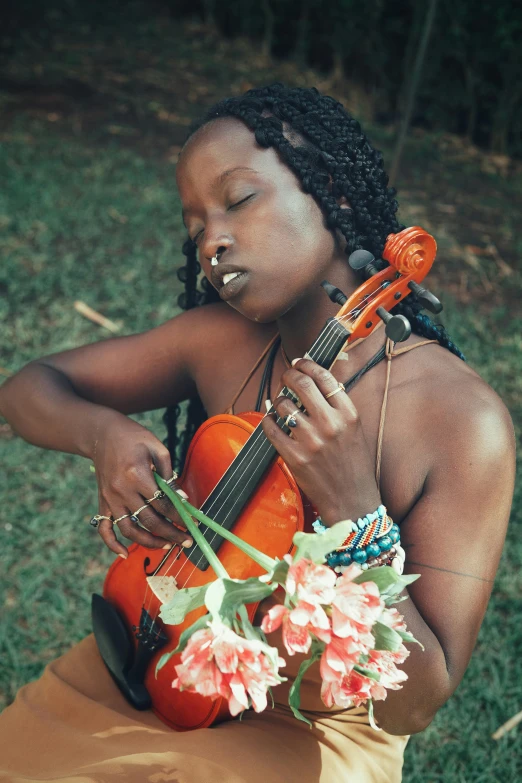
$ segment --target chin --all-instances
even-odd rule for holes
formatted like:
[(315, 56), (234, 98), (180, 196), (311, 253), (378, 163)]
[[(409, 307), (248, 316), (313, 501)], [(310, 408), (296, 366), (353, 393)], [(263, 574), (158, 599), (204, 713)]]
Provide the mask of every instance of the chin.
[(265, 300), (261, 303), (233, 301), (228, 302), (229, 306), (233, 307), (235, 310), (249, 320), (261, 324), (273, 323), (283, 316), (291, 307), (288, 303), (275, 308), (273, 303), (269, 303)]

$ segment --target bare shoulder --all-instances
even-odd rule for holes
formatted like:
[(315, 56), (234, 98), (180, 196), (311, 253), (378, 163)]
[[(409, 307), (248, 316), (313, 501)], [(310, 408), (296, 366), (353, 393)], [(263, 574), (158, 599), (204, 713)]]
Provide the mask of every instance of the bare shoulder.
[(190, 365), (190, 372), (205, 407), (209, 411), (218, 411), (224, 409), (248, 372), (277, 331), (276, 324), (258, 324), (247, 319), (228, 305), (220, 302), (186, 312), (186, 325), (190, 335), (190, 354), (188, 358)]
[(428, 350), (419, 351), (419, 360), (411, 387), (421, 407), (419, 412), (427, 432), (439, 447), (443, 441), (451, 450), (451, 443), (460, 449), (482, 449), (492, 457), (495, 452), (514, 449), (514, 433), (512, 420), (506, 405), (494, 389), (468, 364), (441, 346), (430, 346)]
[(398, 382), (404, 389), (404, 400), (409, 400), (416, 448), (412, 452), (418, 456), (417, 464), (420, 468), (424, 491), (436, 495), (451, 495), (453, 508), (457, 506), (456, 495), (477, 511), (477, 502), (487, 494), (489, 503), (493, 502), (498, 512), (497, 520), (502, 517), (507, 521), (512, 495), (515, 473), (515, 438), (512, 420), (505, 403), (489, 384), (466, 363), (442, 347), (430, 346), (425, 350), (413, 351), (411, 357), (411, 374), (408, 380), (404, 375)]

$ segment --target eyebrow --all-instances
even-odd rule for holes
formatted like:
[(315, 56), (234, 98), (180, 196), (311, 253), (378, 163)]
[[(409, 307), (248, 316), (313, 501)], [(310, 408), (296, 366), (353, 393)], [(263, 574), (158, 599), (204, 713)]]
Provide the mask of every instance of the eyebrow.
[[(222, 172), (215, 178), (213, 184), (221, 185), (226, 178), (230, 176), (230, 175), (239, 171), (258, 173), (256, 170), (249, 167), (242, 166), (238, 166), (231, 169), (228, 169)], [(185, 216), (190, 210), (189, 208), (182, 210), (182, 218), (183, 224), (186, 229)]]

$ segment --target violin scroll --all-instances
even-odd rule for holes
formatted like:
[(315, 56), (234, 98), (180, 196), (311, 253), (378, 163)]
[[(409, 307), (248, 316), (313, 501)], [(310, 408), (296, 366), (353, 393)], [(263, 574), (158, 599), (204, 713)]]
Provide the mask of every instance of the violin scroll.
[[(353, 252), (348, 259), (350, 267), (365, 278), (363, 282), (342, 306), (336, 317), (350, 333), (348, 342), (368, 336), (381, 318), (386, 323), (386, 335), (395, 342), (407, 339), (411, 332), (411, 326), (404, 316), (392, 316), (389, 311), (413, 291), (417, 295), (423, 307), (435, 313), (441, 312), (442, 306), (438, 299), (420, 284), (431, 268), (436, 254), (436, 240), (422, 228), (414, 226), (387, 237), (382, 257), (390, 265), (378, 271), (374, 255), (363, 248)], [(340, 303), (339, 299), (332, 300)]]

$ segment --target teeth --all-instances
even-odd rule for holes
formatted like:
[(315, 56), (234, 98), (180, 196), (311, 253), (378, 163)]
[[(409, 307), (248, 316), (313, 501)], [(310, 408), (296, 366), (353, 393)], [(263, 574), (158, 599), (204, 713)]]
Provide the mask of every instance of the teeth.
[(223, 285), (225, 285), (240, 274), (239, 272), (234, 272), (236, 273), (229, 273), (223, 276)]

